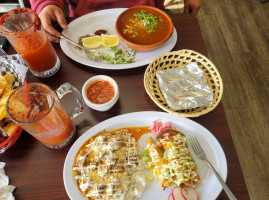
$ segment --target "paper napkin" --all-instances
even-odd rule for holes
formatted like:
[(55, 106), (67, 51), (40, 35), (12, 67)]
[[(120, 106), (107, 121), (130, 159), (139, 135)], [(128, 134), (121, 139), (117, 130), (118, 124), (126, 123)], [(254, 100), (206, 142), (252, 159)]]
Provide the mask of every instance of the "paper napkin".
[(15, 199), (12, 193), (14, 191), (15, 187), (11, 185), (9, 185), (9, 178), (5, 173), (4, 169), (5, 163), (1, 162), (0, 163), (0, 200), (15, 200)]

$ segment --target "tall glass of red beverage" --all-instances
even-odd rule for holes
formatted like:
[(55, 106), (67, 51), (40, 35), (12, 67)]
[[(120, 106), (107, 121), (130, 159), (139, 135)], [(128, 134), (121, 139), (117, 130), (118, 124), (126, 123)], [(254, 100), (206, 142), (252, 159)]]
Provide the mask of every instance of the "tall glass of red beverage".
[(46, 34), (41, 25), (40, 20), (35, 12), (28, 8), (16, 8), (3, 15), (0, 19), (0, 35), (5, 36), (14, 48), (22, 57), (24, 61), (34, 75), (38, 77), (43, 78), (51, 76), (57, 72), (60, 67), (60, 61)]

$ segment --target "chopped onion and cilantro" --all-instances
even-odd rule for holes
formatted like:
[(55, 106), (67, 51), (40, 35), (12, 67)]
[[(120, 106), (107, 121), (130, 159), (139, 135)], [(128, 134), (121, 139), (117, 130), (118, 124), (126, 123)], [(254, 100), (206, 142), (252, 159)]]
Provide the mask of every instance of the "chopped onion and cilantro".
[(111, 47), (110, 50), (115, 54), (113, 55), (103, 55), (103, 59), (107, 61), (107, 63), (112, 64), (127, 64), (135, 62), (135, 56), (137, 52), (129, 48), (125, 49), (123, 49), (116, 47)]
[[(134, 63), (135, 61), (135, 57), (137, 53), (137, 51), (130, 49), (132, 48), (126, 47), (112, 47), (108, 48), (104, 48), (96, 49), (96, 52), (90, 54), (88, 57), (96, 61), (100, 60), (104, 60), (105, 61), (109, 64), (127, 64)], [(87, 35), (89, 34), (82, 36), (79, 39), (78, 44), (83, 45), (82, 43), (82, 39), (86, 37), (91, 37), (91, 35)], [(78, 47), (75, 47), (80, 50), (82, 50)]]
[(160, 22), (164, 20), (163, 19), (159, 17), (152, 14), (148, 14), (146, 11), (142, 10), (140, 12), (136, 13), (134, 13), (134, 16), (133, 20), (136, 21), (141, 21), (144, 25), (145, 31), (148, 33), (155, 32), (158, 25), (159, 20)]
[(159, 26), (158, 26), (160, 22), (163, 22), (163, 19), (161, 17), (148, 13), (144, 10), (139, 11), (141, 12), (134, 13), (133, 17), (131, 17), (123, 30), (123, 33), (127, 35), (128, 37), (133, 38), (139, 37), (143, 37), (147, 34), (148, 34), (159, 31), (158, 30)]

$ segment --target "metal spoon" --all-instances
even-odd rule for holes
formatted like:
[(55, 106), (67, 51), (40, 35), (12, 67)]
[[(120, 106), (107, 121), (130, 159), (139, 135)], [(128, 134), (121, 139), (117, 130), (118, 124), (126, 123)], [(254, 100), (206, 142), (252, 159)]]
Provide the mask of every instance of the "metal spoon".
[(61, 33), (60, 38), (63, 39), (68, 42), (78, 47), (84, 51), (87, 56), (92, 57), (93, 57), (95, 52), (97, 51), (93, 49), (89, 49), (85, 48), (81, 45), (80, 45), (77, 43), (73, 41), (64, 35), (62, 34)]

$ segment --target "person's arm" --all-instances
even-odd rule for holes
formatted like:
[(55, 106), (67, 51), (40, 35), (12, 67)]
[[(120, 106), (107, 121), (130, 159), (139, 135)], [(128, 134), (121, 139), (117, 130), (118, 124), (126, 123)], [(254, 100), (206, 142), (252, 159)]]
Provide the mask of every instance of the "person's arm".
[(38, 14), (42, 24), (43, 28), (46, 30), (49, 40), (53, 42), (59, 42), (59, 38), (60, 34), (58, 31), (56, 31), (52, 25), (53, 22), (57, 22), (63, 29), (67, 29), (67, 25), (63, 11), (64, 3), (62, 0), (30, 0), (31, 6), (32, 9)]
[(64, 4), (63, 0), (30, 0), (31, 8), (33, 10), (39, 15), (43, 8), (48, 5), (56, 5), (62, 9), (63, 11), (64, 5)]
[(198, 12), (202, 4), (201, 0), (184, 0), (184, 13), (188, 13), (196, 15)]

